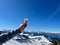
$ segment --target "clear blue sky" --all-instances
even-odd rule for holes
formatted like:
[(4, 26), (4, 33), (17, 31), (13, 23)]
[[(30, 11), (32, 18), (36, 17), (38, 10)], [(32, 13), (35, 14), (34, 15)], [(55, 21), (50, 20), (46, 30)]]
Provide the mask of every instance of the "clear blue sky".
[(29, 19), (28, 22), (28, 28), (27, 26), (26, 30), (39, 31), (52, 32), (57, 32), (55, 31), (59, 32), (60, 30), (60, 0), (0, 0), (0, 29), (9, 29), (7, 30), (11, 29), (15, 29), (16, 28), (23, 22), (24, 18), (28, 18)]

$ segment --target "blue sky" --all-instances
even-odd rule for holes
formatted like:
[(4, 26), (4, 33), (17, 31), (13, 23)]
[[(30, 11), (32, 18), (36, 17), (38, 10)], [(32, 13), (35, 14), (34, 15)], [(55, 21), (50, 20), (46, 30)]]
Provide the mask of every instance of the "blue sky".
[(28, 25), (26, 29), (26, 30), (30, 31), (29, 30), (35, 31), (39, 31), (52, 32), (59, 32), (60, 30), (60, 0), (0, 0), (0, 29), (5, 29), (9, 30), (10, 29), (14, 29), (18, 27), (21, 23), (23, 23), (24, 18), (28, 18)]

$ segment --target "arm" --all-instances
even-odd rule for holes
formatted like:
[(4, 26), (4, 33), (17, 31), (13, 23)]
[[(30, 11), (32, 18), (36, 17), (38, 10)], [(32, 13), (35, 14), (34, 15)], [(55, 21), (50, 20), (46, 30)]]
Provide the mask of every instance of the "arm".
[(14, 31), (7, 33), (9, 34), (5, 34), (1, 36), (0, 37), (0, 43), (3, 43), (9, 40), (15, 36), (19, 33), (23, 32), (23, 31), (27, 25), (27, 20), (24, 20), (24, 22), (19, 28)]

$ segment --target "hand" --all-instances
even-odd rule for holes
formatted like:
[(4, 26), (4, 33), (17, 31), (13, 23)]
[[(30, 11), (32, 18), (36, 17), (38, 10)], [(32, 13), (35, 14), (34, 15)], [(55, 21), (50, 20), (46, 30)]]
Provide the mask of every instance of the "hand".
[(28, 19), (24, 19), (24, 23), (22, 24), (20, 28), (20, 32), (22, 32), (25, 28), (27, 25)]

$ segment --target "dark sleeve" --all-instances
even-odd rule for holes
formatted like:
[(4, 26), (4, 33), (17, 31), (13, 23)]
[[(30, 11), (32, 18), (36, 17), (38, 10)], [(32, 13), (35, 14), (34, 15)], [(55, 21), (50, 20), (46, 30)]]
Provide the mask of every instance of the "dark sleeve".
[(18, 30), (10, 32), (7, 34), (3, 34), (5, 35), (0, 36), (0, 43), (3, 43), (9, 40), (15, 36), (19, 33), (22, 33)]

